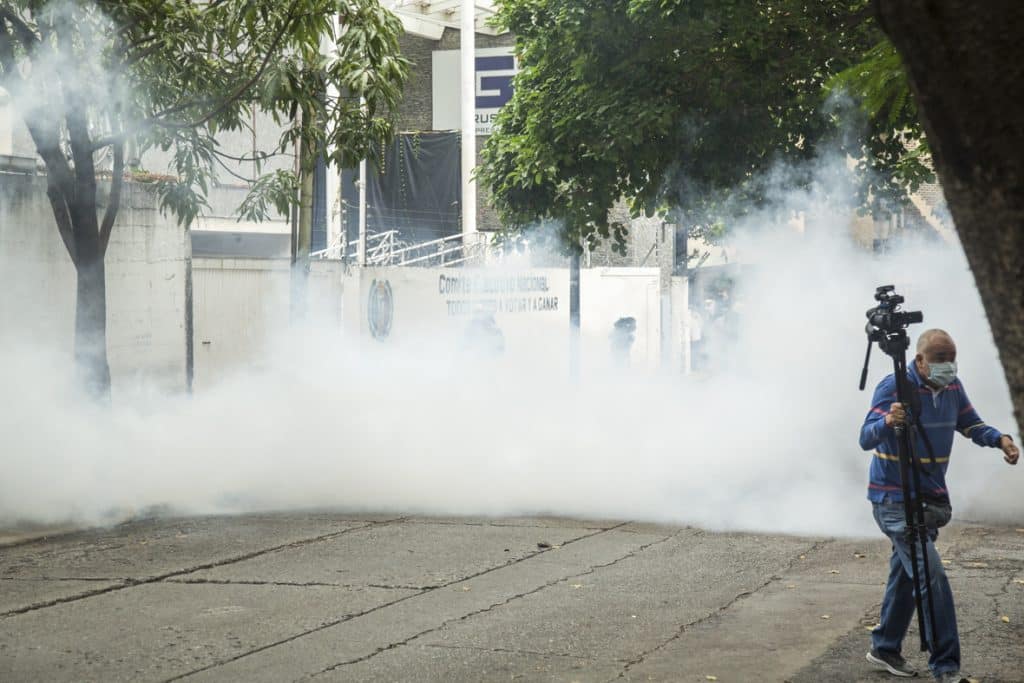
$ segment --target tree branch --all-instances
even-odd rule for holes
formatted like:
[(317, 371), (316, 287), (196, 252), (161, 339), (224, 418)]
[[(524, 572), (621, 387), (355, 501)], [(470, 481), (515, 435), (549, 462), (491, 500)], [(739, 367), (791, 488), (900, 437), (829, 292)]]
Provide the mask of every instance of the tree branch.
[[(87, 104), (83, 101), (77, 85), (63, 80), (64, 102), (63, 108), (74, 165), (74, 176), (79, 184), (84, 180), (95, 179), (94, 170), (93, 147), (90, 138), (87, 114)], [(65, 46), (69, 53), (66, 57), (74, 57), (70, 52), (73, 39), (71, 29), (66, 20), (61, 20), (55, 23), (56, 34), (60, 45)], [(78, 200), (84, 199), (78, 196)]]
[[(59, 234), (72, 262), (77, 269), (79, 265), (77, 247), (68, 205), (69, 194), (74, 192), (73, 176), (66, 158), (60, 148), (59, 128), (54, 117), (50, 115), (38, 105), (25, 112), (23, 118), (39, 154), (47, 167), (47, 195), (50, 202)], [(9, 35), (4, 24), (0, 22), (0, 48)], [(6, 63), (8, 55), (4, 55), (5, 70), (10, 70)], [(9, 56), (12, 63), (14, 59), (13, 52)]]
[[(160, 34), (154, 32), (137, 39), (129, 41), (126, 47), (126, 50), (132, 50), (141, 48), (147, 44), (152, 42), (160, 38)], [(122, 34), (126, 29), (131, 27), (126, 27), (122, 30)]]
[[(146, 119), (147, 122), (151, 122), (155, 125), (164, 125), (171, 126), (179, 124), (160, 122), (159, 119), (202, 104), (211, 104), (216, 101), (209, 98), (203, 98), (201, 99), (193, 99), (184, 101), (155, 113)], [(180, 124), (180, 127), (184, 128), (189, 127), (189, 124)]]
[(289, 27), (295, 20), (295, 14), (299, 4), (298, 0), (293, 0), (287, 16), (282, 24), (281, 28), (269, 47), (258, 69), (252, 77), (235, 88), (218, 106), (201, 118), (189, 123), (179, 123), (151, 120), (156, 125), (172, 128), (198, 128), (211, 120), (222, 112), (254, 85), (262, 77), (275, 54)]
[(123, 139), (113, 145), (113, 173), (107, 207), (99, 230), (100, 250), (101, 255), (105, 255), (115, 220), (120, 207), (120, 201), (124, 178), (124, 143)]
[(242, 181), (251, 186), (252, 185), (260, 179), (258, 178), (250, 178), (240, 174), (232, 169), (221, 159), (216, 157), (221, 156), (215, 151), (214, 161), (226, 171), (230, 175), (237, 179)]
[(14, 52), (14, 39), (9, 30), (5, 21), (0, 20), (0, 65), (3, 69), (3, 73), (6, 78), (16, 79), (20, 80), (21, 76), (17, 66), (16, 58)]
[(27, 25), (20, 16), (8, 7), (0, 6), (0, 18), (5, 19), (10, 23), (13, 31), (19, 38), (23, 46), (27, 51), (31, 49), (33, 45), (39, 41), (38, 37), (31, 27)]
[(150, 46), (134, 54), (127, 56), (123, 61), (123, 66), (131, 66), (136, 64), (146, 58), (160, 51), (164, 47), (159, 43)]
[(123, 144), (127, 137), (126, 133), (122, 132), (115, 135), (108, 136), (95, 141), (92, 145), (93, 153), (111, 145)]
[(74, 176), (60, 145), (59, 129), (55, 119), (47, 116), (37, 107), (31, 110), (23, 118), (39, 154), (46, 166), (48, 182), (56, 186), (64, 197), (64, 201), (73, 198), (74, 182)]
[(274, 157), (283, 155), (283, 152), (278, 152), (270, 153), (261, 151), (253, 156), (236, 156), (217, 150), (212, 151), (216, 156), (241, 163), (259, 161), (264, 161)]
[(77, 250), (69, 211), (64, 193), (59, 186), (55, 175), (47, 174), (47, 195), (50, 201), (56, 222), (59, 234), (74, 265), (78, 268)]

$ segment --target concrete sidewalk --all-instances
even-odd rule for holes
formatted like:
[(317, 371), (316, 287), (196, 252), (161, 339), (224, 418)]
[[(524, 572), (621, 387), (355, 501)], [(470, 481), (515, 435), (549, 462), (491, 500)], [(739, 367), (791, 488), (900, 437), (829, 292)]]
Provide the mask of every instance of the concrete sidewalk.
[[(720, 533), (644, 524), (554, 519), (426, 519), (317, 513), (143, 521), (0, 547), (0, 680), (5, 681), (634, 681), (884, 681), (863, 658), (886, 576), (889, 549), (885, 539), (851, 540)], [(961, 524), (943, 532), (940, 545), (957, 598), (966, 669), (979, 681), (1022, 681), (1024, 666), (1024, 531)], [(913, 634), (904, 653), (923, 668)]]
[(24, 544), (28, 542), (63, 536), (81, 530), (81, 528), (63, 525), (22, 525), (6, 529), (0, 527), (0, 549), (9, 546)]

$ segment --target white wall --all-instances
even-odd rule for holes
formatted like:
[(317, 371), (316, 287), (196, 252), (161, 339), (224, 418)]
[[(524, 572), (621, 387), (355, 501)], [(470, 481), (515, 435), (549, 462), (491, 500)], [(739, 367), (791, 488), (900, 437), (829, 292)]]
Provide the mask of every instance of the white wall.
[[(188, 231), (157, 211), (155, 198), (148, 187), (128, 184), (107, 257), (108, 297), (108, 345), (115, 392), (120, 384), (140, 376), (174, 390), (186, 387), (188, 299), (187, 282), (191, 263), (194, 385), (198, 391), (236, 370), (260, 365), (275, 337), (290, 325), (290, 276), (288, 259), (190, 259)], [(358, 342), (421, 345), (425, 340), (458, 353), (472, 319), (481, 312), (491, 312), (504, 338), (506, 357), (528, 357), (560, 370), (568, 367), (568, 272), (564, 269), (518, 269), (368, 268), (345, 273), (340, 261), (314, 261), (309, 282), (310, 315), (320, 333), (338, 334), (340, 353), (354, 353)], [(44, 344), (69, 353), (73, 344), (75, 272), (56, 230), (42, 177), (0, 175), (0, 341)], [(585, 359), (599, 366), (607, 359), (611, 327), (619, 317), (634, 316), (638, 323), (632, 366), (653, 367), (658, 361), (658, 270), (653, 269), (593, 269), (582, 272), (581, 319)], [(372, 287), (385, 281), (393, 296), (390, 334), (379, 341), (370, 335), (368, 301)]]
[[(356, 331), (362, 339), (372, 339), (369, 320), (371, 293), (377, 283), (387, 283), (394, 304), (389, 334), (373, 343), (412, 346), (426, 342), (458, 350), (472, 319), (481, 313), (493, 313), (496, 325), (504, 336), (506, 357), (519, 356), (550, 364), (553, 370), (568, 369), (569, 297), (568, 270), (555, 268), (514, 270), (389, 267), (355, 270), (345, 290), (345, 330)], [(660, 315), (659, 270), (655, 268), (600, 268), (581, 272), (581, 328), (584, 367), (606, 367), (610, 359), (610, 334), (616, 319), (633, 316), (637, 321), (636, 340), (632, 347), (631, 367), (656, 369), (660, 358)]]
[[(198, 392), (235, 372), (262, 367), (277, 336), (287, 331), (291, 322), (290, 303), (291, 280), (289, 259), (225, 259), (195, 258), (192, 265), (193, 281), (195, 387)], [(309, 314), (318, 333), (337, 333), (340, 337), (342, 328), (343, 266), (339, 261), (313, 261), (309, 280)]]
[(386, 283), (392, 292), (393, 312), (389, 334), (375, 342), (393, 345), (433, 344), (440, 347), (455, 349), (464, 341), (467, 329), (474, 317), (490, 312), (504, 337), (506, 352), (510, 354), (539, 353), (538, 345), (554, 336), (563, 336), (567, 330), (568, 310), (568, 271), (556, 269), (538, 269), (507, 271), (471, 269), (396, 267), (364, 268), (353, 273), (359, 287), (350, 286), (346, 291), (345, 318), (346, 330), (357, 331), (363, 339), (371, 339), (369, 303), (374, 283)]
[(192, 265), (193, 285), (195, 389), (200, 390), (235, 369), (260, 365), (271, 330), (286, 329), (289, 322), (289, 259), (217, 259), (195, 258)]
[[(127, 183), (107, 254), (108, 351), (115, 393), (119, 385), (140, 376), (177, 391), (186, 387), (186, 281), (189, 244), (186, 229), (156, 210), (156, 198), (149, 188)], [(0, 174), (0, 341), (43, 346), (70, 353), (73, 343), (76, 280), (74, 268), (56, 229), (43, 178)]]
[(13, 112), (9, 100), (9, 96), (3, 88), (0, 88), (0, 155), (13, 155)]

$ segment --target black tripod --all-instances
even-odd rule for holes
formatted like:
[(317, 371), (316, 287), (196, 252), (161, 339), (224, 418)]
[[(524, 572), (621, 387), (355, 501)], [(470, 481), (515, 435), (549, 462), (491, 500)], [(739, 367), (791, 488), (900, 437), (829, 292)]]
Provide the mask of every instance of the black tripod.
[[(865, 388), (872, 343), (877, 342), (881, 350), (892, 358), (896, 385), (896, 401), (902, 404), (907, 411), (905, 423), (895, 425), (906, 526), (905, 534), (910, 551), (916, 608), (922, 651), (934, 651), (926, 630), (922, 598), (923, 589), (931, 586), (931, 573), (927, 548), (929, 538), (925, 522), (919, 460), (916, 456), (916, 423), (920, 404), (915, 387), (910, 386), (907, 377), (906, 352), (909, 347), (909, 340), (905, 327), (912, 322), (921, 322), (923, 316), (918, 312), (900, 312), (896, 311), (903, 298), (893, 294), (891, 286), (877, 288), (876, 297), (881, 303), (879, 307), (868, 311), (869, 322), (867, 326), (868, 344), (860, 384), (861, 391)], [(930, 632), (933, 640), (937, 632), (933, 592), (928, 588), (927, 598)], [(920, 545), (922, 572), (918, 570), (917, 553)]]

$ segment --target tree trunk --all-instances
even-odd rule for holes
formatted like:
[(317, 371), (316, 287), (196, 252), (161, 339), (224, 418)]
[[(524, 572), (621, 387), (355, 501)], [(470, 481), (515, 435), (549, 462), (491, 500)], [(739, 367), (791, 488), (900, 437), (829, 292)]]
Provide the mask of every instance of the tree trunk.
[(75, 262), (77, 277), (74, 355), (81, 384), (88, 392), (101, 399), (109, 399), (111, 380), (108, 362), (106, 336), (106, 306), (105, 251), (100, 234), (96, 203), (96, 182), (92, 169), (87, 169), (79, 176), (76, 168), (76, 191), (70, 214), (76, 252)]
[(80, 263), (77, 270), (77, 290), (75, 328), (74, 355), (81, 383), (91, 394), (101, 398), (109, 397), (111, 379), (107, 355), (106, 330), (106, 310), (105, 265), (102, 256), (87, 263)]
[(1006, 375), (1018, 425), (1024, 424), (1024, 179), (1024, 40), (1024, 3), (965, 0), (874, 0), (875, 14), (904, 60), (933, 152), (935, 166), (981, 296)]
[(308, 313), (308, 282), (311, 265), (311, 245), (314, 180), (311, 165), (314, 157), (307, 143), (300, 143), (299, 172), (299, 202), (296, 235), (291, 274), (291, 323), (304, 321)]

